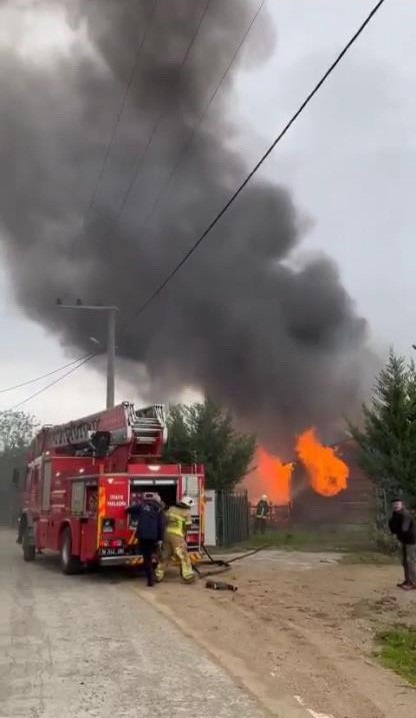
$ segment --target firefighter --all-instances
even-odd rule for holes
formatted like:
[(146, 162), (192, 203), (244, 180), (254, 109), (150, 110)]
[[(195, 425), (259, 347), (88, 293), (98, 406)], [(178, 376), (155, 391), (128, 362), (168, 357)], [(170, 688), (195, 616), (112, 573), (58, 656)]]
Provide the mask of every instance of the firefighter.
[(269, 517), (269, 513), (270, 509), (267, 495), (263, 494), (261, 498), (257, 505), (256, 509), (254, 529), (254, 533), (257, 533), (259, 531), (263, 534), (265, 533), (267, 525), (267, 521)]
[(132, 505), (126, 509), (126, 513), (130, 515), (137, 521), (136, 534), (139, 543), (139, 547), (143, 557), (143, 566), (147, 580), (147, 586), (152, 587), (155, 583), (155, 578), (153, 566), (153, 556), (157, 554), (158, 548), (162, 543), (164, 530), (164, 520), (161, 508), (161, 500), (158, 494), (149, 493), (144, 495), (141, 503)]
[(182, 579), (188, 584), (196, 579), (188, 553), (186, 539), (187, 530), (191, 526), (192, 520), (190, 511), (194, 504), (194, 500), (191, 497), (185, 496), (176, 505), (169, 508), (166, 513), (166, 525), (161, 557), (155, 571), (156, 580), (159, 582), (163, 580), (166, 570), (167, 565), (171, 557), (174, 556), (179, 560)]

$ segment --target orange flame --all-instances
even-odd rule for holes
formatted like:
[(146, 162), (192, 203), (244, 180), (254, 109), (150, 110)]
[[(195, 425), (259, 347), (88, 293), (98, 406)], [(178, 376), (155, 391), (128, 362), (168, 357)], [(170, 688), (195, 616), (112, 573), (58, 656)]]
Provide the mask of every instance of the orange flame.
[(256, 501), (260, 498), (261, 494), (267, 494), (268, 500), (274, 504), (281, 505), (287, 504), (290, 500), (290, 491), (292, 471), (292, 464), (284, 464), (279, 457), (269, 453), (263, 448), (259, 446), (256, 456), (256, 462), (257, 466), (254, 472), (248, 478), (246, 482), (246, 486), (251, 500)]
[(335, 451), (330, 447), (326, 447), (321, 444), (316, 437), (315, 430), (312, 428), (303, 433), (297, 440), (296, 449), (298, 455), (305, 467), (308, 473), (311, 486), (318, 493), (327, 497), (332, 497), (347, 488), (347, 479), (349, 475), (349, 468), (340, 458), (336, 456)]

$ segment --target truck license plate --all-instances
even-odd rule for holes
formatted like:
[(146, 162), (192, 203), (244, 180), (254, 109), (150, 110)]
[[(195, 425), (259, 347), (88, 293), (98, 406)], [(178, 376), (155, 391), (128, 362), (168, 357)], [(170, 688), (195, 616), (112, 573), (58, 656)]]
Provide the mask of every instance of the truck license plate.
[(124, 553), (124, 548), (122, 547), (119, 547), (115, 548), (102, 548), (101, 551), (101, 555), (104, 556), (114, 556), (123, 555)]

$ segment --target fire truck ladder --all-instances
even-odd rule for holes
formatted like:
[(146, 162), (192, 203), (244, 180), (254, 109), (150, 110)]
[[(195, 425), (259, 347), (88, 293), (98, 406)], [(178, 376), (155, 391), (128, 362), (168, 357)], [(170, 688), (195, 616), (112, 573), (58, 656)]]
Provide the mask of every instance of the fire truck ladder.
[(163, 404), (158, 404), (138, 410), (134, 409), (133, 405), (129, 404), (127, 408), (128, 412), (128, 420), (136, 440), (138, 444), (147, 445), (155, 443), (160, 436), (161, 430), (164, 444), (167, 438), (167, 429), (164, 408)]

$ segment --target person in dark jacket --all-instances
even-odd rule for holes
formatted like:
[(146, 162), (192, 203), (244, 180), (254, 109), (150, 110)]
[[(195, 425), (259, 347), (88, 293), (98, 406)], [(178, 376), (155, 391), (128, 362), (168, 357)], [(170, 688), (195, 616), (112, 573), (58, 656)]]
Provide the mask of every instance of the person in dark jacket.
[(126, 513), (130, 515), (136, 523), (136, 535), (143, 558), (143, 566), (147, 580), (147, 586), (154, 586), (155, 580), (153, 562), (153, 555), (158, 552), (158, 547), (162, 544), (164, 531), (164, 519), (160, 499), (156, 493), (148, 496), (144, 495), (143, 500), (138, 504), (132, 505), (126, 509)]
[(403, 502), (400, 498), (395, 498), (392, 503), (392, 515), (389, 521), (389, 527), (392, 534), (396, 536), (402, 547), (402, 560), (404, 571), (404, 581), (398, 585), (401, 589), (408, 590), (416, 589), (416, 523), (414, 518), (411, 513), (407, 510)]

